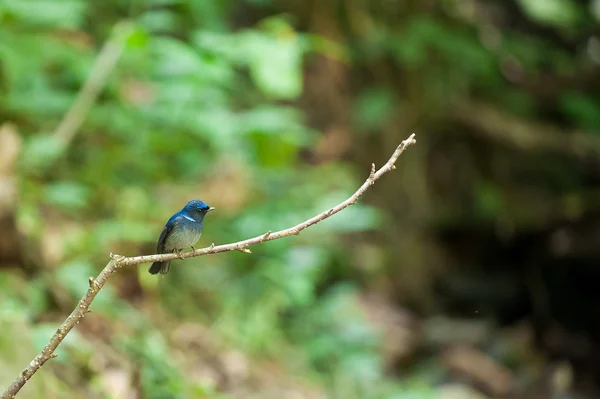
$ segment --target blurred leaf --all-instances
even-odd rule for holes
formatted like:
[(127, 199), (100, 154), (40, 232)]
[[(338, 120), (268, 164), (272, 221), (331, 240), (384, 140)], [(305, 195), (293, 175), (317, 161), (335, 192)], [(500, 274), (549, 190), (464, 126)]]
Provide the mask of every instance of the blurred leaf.
[[(95, 272), (91, 264), (83, 261), (76, 261), (60, 266), (56, 271), (56, 279), (69, 293), (73, 299), (79, 300), (87, 291), (89, 287), (88, 279), (97, 275), (99, 271)], [(112, 287), (106, 285), (95, 298), (93, 304), (94, 309), (100, 312), (110, 311), (114, 308), (118, 306)]]
[(28, 24), (45, 26), (49, 27), (75, 29), (82, 23), (86, 6), (85, 2), (81, 0), (55, 0), (51, 1), (41, 0), (3, 0), (0, 4), (0, 13), (9, 14), (19, 19)]
[(150, 40), (150, 36), (146, 30), (137, 27), (132, 29), (132, 30), (126, 37), (125, 43), (128, 48), (145, 48), (148, 44)]
[(342, 372), (350, 381), (371, 381), (381, 374), (381, 361), (373, 349), (377, 348), (378, 338), (374, 330), (366, 323), (362, 314), (356, 304), (356, 299), (353, 288), (341, 284), (331, 289), (321, 300), (320, 305), (306, 309), (305, 313), (295, 321), (293, 332), (296, 338), (303, 341), (312, 360), (323, 372)]
[(238, 120), (239, 128), (242, 133), (251, 133), (255, 132), (270, 133), (273, 139), (289, 130), (289, 134), (285, 136), (288, 141), (298, 144), (309, 144), (307, 130), (302, 124), (302, 114), (296, 109), (289, 107), (264, 106), (258, 107), (243, 113), (238, 116)]
[(427, 51), (427, 43), (444, 40), (444, 32), (439, 23), (432, 19), (424, 16), (414, 16), (403, 28), (401, 33), (393, 38), (390, 42), (393, 54), (400, 63), (405, 64), (411, 67), (418, 67), (424, 64), (428, 58)]
[(478, 216), (484, 220), (494, 219), (500, 216), (500, 213), (502, 209), (502, 193), (500, 188), (489, 182), (480, 182), (477, 187), (476, 192), (476, 208)]
[[(57, 330), (60, 324), (54, 323), (42, 323), (34, 326), (32, 330), (32, 343), (35, 348), (42, 348), (46, 345)], [(75, 346), (79, 343), (80, 339), (77, 331), (72, 330), (64, 339), (59, 347), (54, 351), (58, 356), (57, 361), (62, 362), (69, 362), (69, 352), (68, 348)]]
[(598, 23), (599, 21), (600, 23), (600, 0), (592, 0), (590, 6), (590, 10), (592, 15)]
[(150, 44), (156, 61), (155, 68), (156, 74), (162, 78), (170, 78), (180, 76), (193, 76), (199, 74), (203, 64), (198, 53), (191, 47), (185, 43), (171, 38), (163, 37), (154, 37)]
[(16, 317), (18, 314), (30, 316), (28, 313), (28, 307), (22, 297), (23, 291), (27, 284), (23, 277), (16, 274), (5, 271), (1, 271), (0, 274), (0, 301), (4, 304), (0, 308), (0, 319), (7, 318)]
[(251, 136), (254, 144), (254, 148), (257, 158), (258, 164), (268, 167), (280, 167), (278, 168), (289, 166), (296, 162), (296, 155), (298, 151), (298, 147), (292, 143), (285, 140), (285, 133), (275, 136), (258, 133)]
[[(14, 378), (32, 359), (47, 342), (39, 342), (43, 336), (37, 341), (40, 346), (34, 346), (33, 341), (37, 340), (33, 338), (34, 332), (32, 326), (22, 312), (13, 317), (7, 318), (0, 307), (0, 328), (3, 332), (0, 336), (0, 370), (0, 384), (7, 386), (12, 383)], [(63, 384), (55, 374), (50, 373), (40, 373), (40, 375), (28, 381), (21, 394), (31, 398), (45, 398), (50, 396), (61, 397), (68, 396), (69, 389), (65, 389)]]
[(583, 93), (568, 91), (563, 93), (560, 99), (560, 105), (563, 110), (571, 120), (573, 124), (590, 131), (600, 134), (600, 99), (596, 99)]
[(568, 0), (519, 0), (518, 2), (525, 13), (535, 20), (542, 23), (559, 27), (574, 27), (580, 20), (580, 10), (575, 2)]
[(45, 202), (55, 205), (62, 208), (67, 211), (81, 210), (87, 205), (90, 192), (89, 188), (79, 183), (64, 181), (51, 184), (45, 187), (44, 198)]
[(196, 47), (206, 52), (210, 53), (215, 57), (222, 58), (239, 63), (244, 63), (245, 59), (245, 54), (243, 51), (242, 41), (239, 36), (208, 31), (198, 30), (192, 36), (192, 41)]
[(349, 49), (345, 45), (323, 37), (318, 35), (313, 35), (307, 34), (304, 38), (303, 44), (305, 42), (306, 51), (313, 51), (321, 54), (328, 58), (342, 62), (347, 63), (350, 61)]
[(168, 33), (176, 32), (179, 27), (180, 29), (181, 23), (180, 16), (172, 11), (164, 9), (153, 9), (155, 10), (148, 11), (142, 14), (138, 21), (138, 23), (149, 31), (154, 32)]
[(181, 372), (171, 360), (170, 352), (163, 338), (157, 333), (148, 331), (144, 331), (133, 338), (130, 336), (119, 338), (119, 344), (125, 352), (132, 354), (138, 361), (141, 379), (141, 387), (144, 397), (151, 399), (168, 399), (185, 398), (189, 397), (186, 393), (187, 389), (185, 381)]
[(34, 172), (39, 172), (54, 162), (63, 155), (64, 148), (62, 142), (58, 141), (54, 136), (44, 135), (39, 135), (31, 138), (26, 144), (23, 157), (23, 165), (25, 169)]
[[(107, 220), (96, 223), (97, 224), (92, 231), (95, 242), (102, 245), (106, 245), (108, 243), (123, 240), (139, 242), (139, 241), (148, 242), (155, 239), (156, 232), (151, 228), (155, 227), (151, 224), (132, 221), (126, 221)], [(160, 229), (156, 229), (158, 232)]]
[(385, 125), (394, 114), (397, 102), (391, 90), (381, 87), (375, 87), (368, 90), (360, 95), (353, 107), (354, 111), (353, 114), (356, 120), (357, 125), (363, 129), (368, 130), (380, 128)]
[(312, 247), (294, 247), (289, 250), (287, 258), (282, 260), (269, 263), (269, 266), (265, 265), (263, 275), (272, 281), (287, 294), (291, 305), (296, 306), (305, 306), (312, 302), (315, 298), (315, 288), (327, 259), (327, 255), (324, 250)]
[(302, 55), (298, 40), (294, 34), (281, 37), (272, 37), (248, 32), (244, 37), (244, 47), (247, 53), (250, 72), (255, 84), (267, 95), (276, 99), (295, 99), (302, 93), (302, 72), (301, 67)]
[(48, 294), (46, 289), (47, 283), (44, 279), (38, 278), (39, 279), (30, 280), (24, 289), (24, 293), (27, 299), (27, 307), (32, 317), (38, 317), (49, 309), (50, 305), (50, 299), (47, 294)]
[(500, 94), (501, 98), (503, 99), (503, 103), (508, 110), (513, 114), (524, 117), (530, 118), (535, 115), (537, 103), (533, 97), (527, 93), (523, 92), (519, 90), (506, 90)]

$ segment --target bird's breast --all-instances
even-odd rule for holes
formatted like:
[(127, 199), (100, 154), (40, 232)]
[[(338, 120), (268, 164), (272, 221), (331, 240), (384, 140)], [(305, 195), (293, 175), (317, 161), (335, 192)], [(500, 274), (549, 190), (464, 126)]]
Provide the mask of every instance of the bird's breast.
[(195, 222), (193, 223), (187, 223), (178, 225), (177, 227), (173, 229), (167, 238), (165, 244), (165, 248), (169, 251), (184, 249), (193, 246), (199, 239), (202, 233), (202, 224)]

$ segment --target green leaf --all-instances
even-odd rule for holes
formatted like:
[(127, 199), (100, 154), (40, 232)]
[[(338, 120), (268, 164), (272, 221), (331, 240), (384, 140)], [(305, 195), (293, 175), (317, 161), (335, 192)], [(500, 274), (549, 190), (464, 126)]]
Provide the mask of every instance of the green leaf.
[[(56, 271), (56, 279), (67, 291), (73, 299), (80, 299), (88, 290), (89, 278), (98, 274), (98, 271), (95, 271), (91, 263), (84, 261), (74, 261), (60, 266)], [(112, 312), (115, 308), (119, 308), (117, 298), (116, 298), (112, 287), (107, 285), (103, 287), (102, 291), (95, 298), (93, 304), (95, 310), (102, 312)]]
[(600, 100), (597, 100), (593, 97), (579, 92), (570, 91), (563, 93), (560, 99), (560, 104), (563, 111), (570, 119), (574, 124), (584, 129), (600, 134)]
[(376, 87), (368, 90), (360, 95), (354, 106), (354, 114), (357, 124), (364, 129), (375, 129), (380, 127), (385, 124), (394, 113), (396, 106), (396, 100), (390, 89), (381, 87)]
[(437, 43), (442, 40), (445, 40), (445, 31), (439, 22), (429, 17), (423, 16), (416, 16), (404, 27), (402, 33), (392, 38), (390, 43), (392, 54), (395, 56), (399, 63), (407, 65), (411, 67), (419, 67), (425, 64), (428, 58), (428, 45), (432, 43)]
[(39, 25), (47, 27), (75, 29), (82, 24), (86, 7), (86, 3), (80, 0), (55, 0), (51, 1), (43, 0), (4, 0), (1, 5), (0, 12), (13, 16), (26, 24)]
[(88, 288), (87, 283), (89, 277), (93, 275), (92, 265), (87, 262), (72, 262), (63, 265), (58, 268), (56, 272), (56, 277), (59, 283), (71, 294), (74, 299), (84, 295)]
[(26, 145), (23, 157), (23, 167), (33, 172), (38, 172), (44, 169), (59, 158), (63, 154), (64, 148), (63, 144), (53, 136), (47, 135), (39, 135), (31, 138)]
[(179, 15), (169, 10), (165, 10), (155, 9), (156, 10), (148, 11), (141, 15), (138, 22), (145, 28), (152, 32), (159, 32), (163, 33), (170, 32), (175, 32), (181, 25), (181, 21)]
[(475, 205), (477, 216), (484, 220), (496, 219), (499, 216), (502, 209), (502, 192), (497, 186), (489, 182), (479, 182), (476, 187)]
[(141, 28), (137, 27), (132, 29), (132, 31), (128, 34), (125, 35), (125, 43), (128, 48), (145, 48), (148, 44), (150, 40), (150, 36), (147, 31)]
[(106, 220), (97, 223), (93, 231), (93, 237), (96, 242), (103, 244), (120, 240), (139, 242), (146, 242), (154, 239), (155, 232), (152, 229), (153, 226), (147, 223), (143, 223), (131, 221), (126, 221)]
[(518, 2), (525, 13), (535, 20), (543, 24), (551, 25), (559, 27), (574, 27), (580, 22), (581, 16), (581, 12), (576, 3), (570, 0), (519, 0)]
[(90, 189), (82, 184), (74, 182), (65, 181), (63, 182), (59, 182), (53, 183), (45, 187), (44, 199), (47, 203), (59, 206), (65, 210), (69, 211), (82, 209), (87, 205), (90, 193)]
[(154, 37), (150, 43), (155, 59), (155, 70), (157, 74), (163, 78), (188, 75), (195, 75), (200, 71), (203, 64), (198, 53), (186, 43), (173, 39), (165, 37)]
[(290, 107), (264, 106), (257, 107), (244, 113), (239, 114), (237, 118), (237, 122), (239, 126), (239, 131), (243, 134), (256, 132), (269, 133), (277, 135), (287, 131), (298, 133), (289, 135), (289, 141), (299, 144), (308, 144), (307, 135), (308, 130), (301, 123), (302, 115), (297, 109)]
[(252, 33), (245, 36), (245, 44), (249, 57), (248, 63), (251, 75), (258, 88), (267, 96), (277, 99), (295, 99), (302, 93), (302, 72), (301, 68), (302, 58), (302, 52), (296, 35), (288, 35), (281, 37), (275, 37)]

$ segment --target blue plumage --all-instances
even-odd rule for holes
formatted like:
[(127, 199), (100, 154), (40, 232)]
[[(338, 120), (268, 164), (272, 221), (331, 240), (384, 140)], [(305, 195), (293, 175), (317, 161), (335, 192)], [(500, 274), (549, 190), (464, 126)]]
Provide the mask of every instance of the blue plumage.
[[(192, 248), (201, 236), (203, 228), (203, 221), (206, 214), (214, 209), (201, 200), (194, 199), (188, 202), (185, 207), (170, 218), (163, 229), (157, 244), (157, 253), (161, 254), (163, 253), (180, 252), (184, 249), (188, 248)], [(149, 269), (149, 274), (155, 274), (159, 273), (164, 274), (168, 273), (170, 266), (170, 260), (163, 262), (154, 262)]]

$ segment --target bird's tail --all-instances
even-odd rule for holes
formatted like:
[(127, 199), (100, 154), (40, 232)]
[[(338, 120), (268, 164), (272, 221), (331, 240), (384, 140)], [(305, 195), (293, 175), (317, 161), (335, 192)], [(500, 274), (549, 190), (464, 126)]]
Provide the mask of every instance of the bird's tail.
[(154, 262), (148, 270), (150, 274), (155, 275), (159, 273), (164, 275), (168, 273), (170, 269), (170, 265), (171, 261), (164, 261), (162, 262)]

